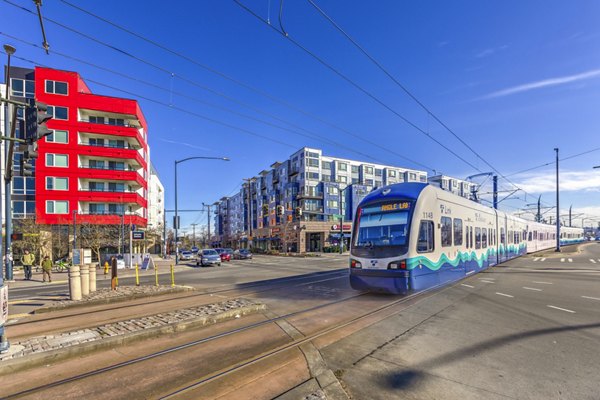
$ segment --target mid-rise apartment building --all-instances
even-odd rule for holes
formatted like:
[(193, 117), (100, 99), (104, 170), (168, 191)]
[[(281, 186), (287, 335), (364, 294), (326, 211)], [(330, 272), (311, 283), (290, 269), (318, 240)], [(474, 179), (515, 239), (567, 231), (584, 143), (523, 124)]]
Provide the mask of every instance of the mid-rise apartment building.
[[(153, 217), (162, 224), (164, 208), (164, 190), (159, 182), (155, 184), (159, 206), (151, 212), (149, 208), (149, 182), (151, 173), (146, 120), (136, 100), (99, 95), (92, 92), (78, 73), (39, 67), (32, 69), (10, 67), (11, 96), (14, 100), (23, 101), (33, 99), (48, 105), (48, 113), (54, 117), (46, 123), (53, 133), (38, 142), (38, 156), (35, 162), (35, 177), (23, 177), (18, 163), (23, 156), (24, 146), (17, 146), (15, 150), (13, 171), (12, 204), (14, 218), (35, 217), (38, 224), (70, 224), (75, 217), (78, 221), (99, 224), (134, 224), (144, 228)], [(24, 138), (25, 132), (18, 128), (17, 137)]]
[[(302, 252), (307, 251), (322, 251), (328, 247), (339, 245), (341, 239), (347, 249), (353, 221), (358, 204), (374, 188), (401, 182), (427, 182), (427, 172), (400, 167), (339, 158), (323, 155), (321, 149), (303, 148), (293, 154), (285, 161), (273, 163), (270, 167), (244, 183), (240, 192), (234, 196), (219, 200), (215, 220), (218, 243), (223, 246), (246, 247), (250, 246), (265, 249), (276, 249)], [(283, 207), (283, 215), (278, 215), (278, 211)]]

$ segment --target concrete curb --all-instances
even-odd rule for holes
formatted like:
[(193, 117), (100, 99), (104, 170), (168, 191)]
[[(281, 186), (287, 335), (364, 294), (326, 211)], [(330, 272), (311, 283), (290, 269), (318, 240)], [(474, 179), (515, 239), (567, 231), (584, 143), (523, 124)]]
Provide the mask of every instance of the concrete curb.
[(166, 334), (170, 334), (184, 331), (188, 329), (196, 328), (210, 325), (247, 315), (257, 313), (266, 309), (265, 304), (255, 304), (221, 312), (211, 316), (202, 317), (197, 319), (173, 323), (165, 326), (146, 329), (141, 331), (131, 333), (107, 338), (91, 342), (84, 343), (55, 350), (33, 354), (31, 355), (3, 361), (0, 365), (0, 376), (2, 376), (43, 365), (52, 363), (87, 354), (104, 349), (111, 348), (147, 339)]
[(86, 306), (91, 306), (107, 304), (124, 302), (147, 297), (153, 297), (196, 290), (192, 287), (188, 286), (176, 286), (173, 288), (169, 288), (159, 292), (147, 293), (135, 293), (127, 296), (90, 300), (88, 301), (82, 300), (76, 303), (70, 303), (62, 305), (59, 304), (42, 307), (33, 311), (32, 314), (41, 314), (51, 312), (60, 311)]

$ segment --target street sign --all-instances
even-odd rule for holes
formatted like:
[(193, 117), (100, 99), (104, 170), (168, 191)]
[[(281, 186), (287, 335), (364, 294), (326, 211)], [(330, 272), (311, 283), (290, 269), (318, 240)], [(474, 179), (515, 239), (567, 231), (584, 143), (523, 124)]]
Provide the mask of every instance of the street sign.
[(131, 231), (136, 231), (136, 227), (137, 228), (135, 224), (132, 224), (131, 227)]
[(145, 236), (145, 232), (143, 231), (133, 231), (132, 234), (132, 239), (135, 240), (144, 240)]
[(73, 265), (81, 265), (81, 249), (74, 249), (73, 252), (73, 256), (72, 261)]
[(8, 286), (2, 286), (0, 289), (0, 326), (3, 326), (6, 322), (8, 318)]

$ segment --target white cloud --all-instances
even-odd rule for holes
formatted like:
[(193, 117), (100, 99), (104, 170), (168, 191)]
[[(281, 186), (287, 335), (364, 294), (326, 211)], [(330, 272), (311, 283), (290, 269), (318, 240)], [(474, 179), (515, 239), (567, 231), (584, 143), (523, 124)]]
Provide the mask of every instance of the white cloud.
[(505, 44), (505, 45), (500, 46), (495, 48), (488, 48), (483, 50), (476, 54), (475, 53), (475, 58), (484, 58), (492, 55), (499, 51), (507, 49), (509, 46)]
[[(591, 170), (589, 171), (561, 171), (559, 177), (560, 192), (572, 192), (576, 191), (591, 192), (600, 192), (600, 173)], [(549, 172), (536, 174), (524, 174), (519, 178), (513, 179), (515, 184), (526, 192), (532, 194), (537, 193), (539, 194), (553, 192), (556, 190), (556, 178), (555, 173)]]
[(159, 138), (158, 140), (162, 141), (163, 142), (175, 144), (183, 146), (201, 150), (208, 151), (213, 151), (213, 150), (209, 148), (203, 147), (188, 143), (179, 141), (175, 141), (166, 139)]
[(501, 97), (523, 92), (534, 90), (542, 88), (560, 85), (595, 78), (600, 76), (600, 68), (573, 75), (559, 77), (536, 81), (496, 91), (479, 98), (480, 99), (487, 99)]

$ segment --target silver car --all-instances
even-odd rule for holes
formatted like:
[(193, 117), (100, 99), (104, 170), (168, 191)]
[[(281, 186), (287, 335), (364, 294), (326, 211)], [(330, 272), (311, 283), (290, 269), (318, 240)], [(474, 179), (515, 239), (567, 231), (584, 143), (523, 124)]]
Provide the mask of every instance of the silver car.
[(205, 249), (198, 252), (196, 263), (197, 266), (207, 266), (214, 265), (221, 266), (221, 258), (219, 254), (213, 249)]

